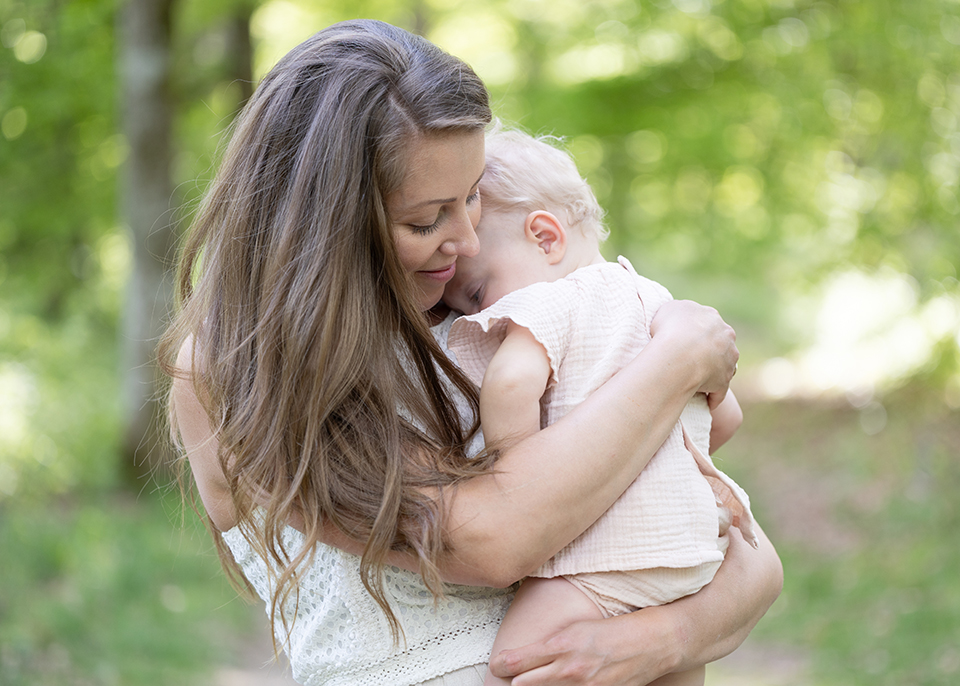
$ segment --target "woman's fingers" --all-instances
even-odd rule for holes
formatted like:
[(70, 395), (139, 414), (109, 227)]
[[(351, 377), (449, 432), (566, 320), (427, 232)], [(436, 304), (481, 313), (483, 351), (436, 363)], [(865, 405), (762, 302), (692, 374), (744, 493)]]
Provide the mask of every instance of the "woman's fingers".
[(500, 678), (513, 678), (512, 686), (616, 686), (624, 684), (645, 684), (660, 675), (653, 665), (652, 655), (647, 654), (634, 643), (634, 633), (623, 624), (622, 617), (610, 619), (575, 622), (562, 631), (543, 641), (515, 649), (502, 651), (491, 659), (490, 671)]
[(543, 643), (535, 643), (520, 648), (502, 651), (491, 659), (489, 667), (491, 672), (496, 676), (502, 678), (511, 678), (549, 664), (556, 658), (556, 654), (546, 651)]
[(664, 303), (658, 310), (651, 323), (651, 335), (667, 337), (671, 344), (697, 360), (701, 368), (701, 392), (718, 394), (717, 403), (722, 399), (736, 370), (739, 354), (736, 344), (736, 333), (722, 318), (714, 308), (685, 300), (676, 300)]

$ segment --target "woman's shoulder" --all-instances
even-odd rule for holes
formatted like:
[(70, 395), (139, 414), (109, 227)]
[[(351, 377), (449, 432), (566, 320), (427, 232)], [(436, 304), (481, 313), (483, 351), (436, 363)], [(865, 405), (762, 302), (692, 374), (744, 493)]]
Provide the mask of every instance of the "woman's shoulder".
[(227, 480), (220, 461), (219, 446), (216, 435), (212, 428), (207, 411), (200, 399), (194, 373), (196, 362), (193, 336), (188, 336), (180, 347), (176, 364), (177, 368), (170, 394), (171, 413), (180, 442), (193, 474), (203, 505), (214, 524), (221, 531), (232, 529), (237, 523), (237, 516)]
[(175, 365), (177, 373), (184, 374), (188, 374), (192, 371), (194, 355), (194, 345), (195, 339), (193, 334), (188, 334), (181, 344), (177, 352)]

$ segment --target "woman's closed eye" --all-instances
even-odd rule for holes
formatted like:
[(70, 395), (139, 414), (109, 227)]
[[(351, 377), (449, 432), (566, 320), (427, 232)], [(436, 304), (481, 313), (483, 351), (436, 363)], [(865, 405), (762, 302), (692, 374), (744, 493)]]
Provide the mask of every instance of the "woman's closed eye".
[[(442, 209), (433, 223), (427, 225), (409, 224), (410, 228), (416, 233), (420, 235), (426, 235), (435, 231), (441, 226), (446, 216), (446, 211)], [(474, 193), (467, 197), (466, 203), (469, 207), (479, 201), (480, 197), (479, 188)]]
[(413, 231), (413, 232), (419, 235), (427, 235), (437, 230), (442, 222), (443, 216), (441, 213), (432, 224), (426, 225), (408, 224)]

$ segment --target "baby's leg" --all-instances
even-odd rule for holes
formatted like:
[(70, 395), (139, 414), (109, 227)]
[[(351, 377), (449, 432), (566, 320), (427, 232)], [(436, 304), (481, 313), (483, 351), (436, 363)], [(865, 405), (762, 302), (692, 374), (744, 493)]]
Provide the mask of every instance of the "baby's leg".
[(705, 680), (705, 668), (701, 667), (692, 670), (670, 674), (664, 676), (650, 683), (650, 686), (704, 686)]
[[(521, 585), (498, 631), (491, 654), (495, 656), (502, 650), (521, 647), (548, 637), (576, 621), (602, 618), (602, 612), (586, 595), (563, 577), (550, 578), (527, 578)], [(501, 679), (493, 676), (488, 672), (483, 686), (504, 686), (510, 683), (510, 679)]]

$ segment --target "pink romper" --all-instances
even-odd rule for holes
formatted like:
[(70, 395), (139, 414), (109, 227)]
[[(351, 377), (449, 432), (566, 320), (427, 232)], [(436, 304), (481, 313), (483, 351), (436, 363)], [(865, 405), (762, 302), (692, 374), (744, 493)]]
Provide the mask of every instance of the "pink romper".
[[(662, 604), (696, 592), (710, 581), (723, 560), (731, 514), (747, 540), (756, 546), (748, 497), (738, 485), (716, 469), (708, 456), (711, 418), (704, 395), (698, 394), (687, 406), (671, 434), (630, 487), (599, 520), (533, 574), (542, 577), (565, 576), (587, 594), (607, 617), (643, 607)], [(508, 320), (529, 329), (547, 351), (552, 373), (541, 402), (541, 428), (550, 425), (575, 407), (631, 360), (650, 340), (650, 323), (659, 306), (672, 297), (664, 287), (637, 274), (628, 261), (621, 257), (618, 262), (587, 266), (556, 282), (534, 284), (509, 294), (484, 311), (455, 320), (447, 341), (460, 366), (478, 384), (503, 338)]]

